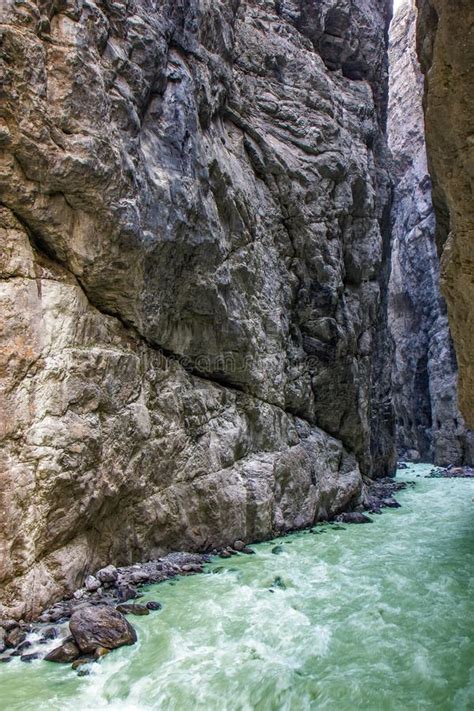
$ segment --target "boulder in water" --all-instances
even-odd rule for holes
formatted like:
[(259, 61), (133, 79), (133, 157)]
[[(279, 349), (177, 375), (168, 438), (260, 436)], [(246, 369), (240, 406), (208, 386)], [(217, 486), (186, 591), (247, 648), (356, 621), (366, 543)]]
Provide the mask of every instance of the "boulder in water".
[(78, 646), (73, 641), (67, 640), (64, 643), (47, 654), (44, 659), (47, 661), (58, 663), (70, 663), (79, 657), (80, 652)]
[(371, 523), (372, 521), (369, 517), (364, 514), (360, 512), (346, 512), (337, 516), (335, 520), (342, 523), (352, 523), (356, 524)]
[(118, 577), (118, 572), (116, 567), (112, 565), (108, 565), (97, 572), (96, 576), (99, 581), (104, 584), (114, 584)]
[(108, 649), (113, 649), (121, 646), (134, 644), (138, 639), (135, 630), (118, 610), (104, 605), (85, 607), (75, 611), (71, 618), (69, 625), (73, 637), (81, 652), (92, 655), (98, 647), (104, 647)]
[(14, 627), (8, 631), (4, 638), (4, 644), (8, 647), (12, 648), (17, 647), (24, 641), (26, 637), (26, 633), (18, 626)]
[(162, 608), (162, 604), (160, 602), (156, 601), (150, 601), (146, 603), (146, 606), (149, 610), (154, 611), (160, 610)]
[(93, 592), (98, 590), (101, 586), (101, 584), (99, 580), (93, 576), (92, 575), (88, 575), (85, 580), (84, 584), (87, 591), (89, 592)]

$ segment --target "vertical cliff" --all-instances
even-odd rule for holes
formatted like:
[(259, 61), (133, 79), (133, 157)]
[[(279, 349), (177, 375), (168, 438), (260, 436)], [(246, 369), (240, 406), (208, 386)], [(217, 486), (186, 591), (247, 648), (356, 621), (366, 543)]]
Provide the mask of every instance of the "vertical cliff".
[(85, 573), (107, 562), (126, 562), (175, 548), (202, 549), (241, 538), (252, 540), (308, 524), (359, 503), (364, 494), (362, 477), (390, 473), (394, 460), (386, 297), (389, 260), (390, 184), (386, 151), (387, 60), (386, 43), (390, 1), (196, 0), (55, 0), (27, 1), (3, 9), (1, 49), (5, 101), (1, 120), (0, 217), (1, 360), (0, 581), (3, 613), (31, 616), (47, 602), (81, 583)]
[(417, 0), (418, 14), (417, 46), (422, 69), (425, 75), (425, 116), (427, 149), (430, 172), (433, 183), (433, 198), (437, 221), (437, 242), (441, 260), (441, 277), (442, 289), (447, 301), (449, 319), (459, 366), (459, 388), (460, 408), (469, 426), (474, 428), (474, 269), (473, 252), (474, 218), (473, 183), (474, 171), (474, 104), (472, 88), (474, 76), (474, 5), (471, 0)]
[(426, 158), (422, 101), (423, 95), (423, 78), (416, 53), (416, 10), (414, 1), (402, 5), (392, 21), (390, 32), (390, 93), (388, 131), (389, 143), (394, 159), (396, 186), (392, 211), (393, 229), (392, 269), (389, 290), (389, 323), (395, 346), (393, 373), (393, 394), (397, 423), (397, 441), (400, 456), (434, 462), (439, 465), (472, 463), (474, 454), (473, 434), (467, 430), (457, 405), (457, 365), (449, 329), (445, 302), (440, 292), (438, 259), (435, 242), (435, 218), (431, 196), (431, 187)]

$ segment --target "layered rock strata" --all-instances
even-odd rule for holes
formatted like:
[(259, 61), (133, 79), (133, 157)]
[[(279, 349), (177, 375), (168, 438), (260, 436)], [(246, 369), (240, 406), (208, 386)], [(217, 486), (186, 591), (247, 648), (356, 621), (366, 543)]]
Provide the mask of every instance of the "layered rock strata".
[(441, 261), (441, 283), (448, 307), (448, 314), (459, 366), (459, 388), (460, 408), (469, 426), (474, 429), (474, 191), (474, 104), (472, 88), (474, 79), (474, 4), (469, 0), (417, 0), (418, 14), (417, 46), (422, 69), (425, 75), (425, 116), (427, 148), (430, 172), (433, 182), (433, 198), (437, 221), (437, 240)]
[(389, 145), (393, 154), (397, 181), (392, 211), (393, 229), (392, 269), (389, 288), (389, 323), (395, 346), (393, 373), (393, 394), (397, 423), (397, 442), (401, 457), (417, 461), (431, 461), (439, 465), (472, 463), (474, 456), (474, 436), (466, 427), (458, 408), (456, 359), (450, 335), (445, 302), (440, 292), (438, 259), (435, 242), (435, 218), (431, 196), (431, 183), (427, 167), (422, 103), (423, 93), (423, 79), (416, 53), (416, 8), (414, 0), (401, 6), (392, 22), (390, 32), (390, 94), (388, 127)]
[(31, 617), (57, 597), (80, 586), (87, 574), (107, 563), (128, 563), (175, 549), (203, 550), (241, 538), (252, 541), (324, 519), (360, 502), (364, 476), (386, 475), (393, 469), (393, 419), (390, 401), (386, 299), (389, 259), (390, 184), (386, 156), (386, 33), (390, 2), (219, 0), (28, 1), (8, 4), (3, 14), (1, 54), (5, 97), (1, 129), (1, 360), (0, 615)]

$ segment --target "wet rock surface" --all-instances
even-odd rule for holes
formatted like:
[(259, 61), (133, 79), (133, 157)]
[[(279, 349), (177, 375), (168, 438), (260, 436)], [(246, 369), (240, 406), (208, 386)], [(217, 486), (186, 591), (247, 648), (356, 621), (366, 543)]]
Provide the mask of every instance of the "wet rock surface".
[[(0, 187), (1, 396), (4, 410), (0, 430), (0, 615), (28, 619), (83, 584), (83, 572), (158, 557), (171, 550), (204, 550), (232, 545), (236, 538), (255, 541), (332, 517), (363, 498), (363, 476), (389, 474), (394, 462), (386, 292), (388, 275), (390, 186), (385, 135), (387, 92), (386, 28), (390, 4), (384, 0), (369, 3), (253, 0), (222, 2), (28, 2), (8, 3), (2, 25), (3, 112), (0, 129), (3, 152)], [(101, 587), (77, 592), (76, 602), (106, 590), (111, 581), (96, 577)], [(122, 601), (129, 599), (138, 580), (122, 581)], [(53, 623), (65, 617), (62, 603), (47, 615)]]
[(429, 478), (474, 478), (474, 468), (470, 467), (460, 467), (455, 465), (445, 468), (435, 468), (429, 473)]
[(129, 646), (137, 642), (136, 631), (118, 610), (105, 605), (83, 607), (77, 610), (72, 615), (69, 623), (70, 631), (81, 653), (94, 654), (97, 648), (114, 649), (125, 645)]
[(45, 661), (48, 661), (58, 663), (71, 663), (79, 657), (80, 651), (76, 643), (72, 641), (65, 641), (63, 644), (55, 648), (44, 657)]
[(395, 190), (392, 211), (393, 238), (391, 275), (389, 285), (389, 321), (395, 349), (392, 378), (398, 450), (400, 455), (414, 461), (427, 461), (444, 466), (450, 463), (471, 464), (474, 460), (474, 434), (468, 430), (458, 408), (457, 365), (449, 328), (446, 306), (440, 290), (439, 262), (435, 241), (435, 216), (431, 196), (431, 186), (426, 157), (423, 110), (423, 79), (416, 52), (416, 11), (414, 0), (401, 5), (390, 27), (390, 82), (388, 122), (389, 145), (394, 158)]

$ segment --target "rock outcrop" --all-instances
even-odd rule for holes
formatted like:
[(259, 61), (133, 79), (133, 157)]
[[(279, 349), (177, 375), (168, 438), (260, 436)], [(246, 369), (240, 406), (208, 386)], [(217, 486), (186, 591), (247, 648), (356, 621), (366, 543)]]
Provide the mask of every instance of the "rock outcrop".
[(361, 500), (364, 475), (375, 477), (392, 472), (394, 460), (386, 297), (389, 265), (390, 182), (387, 170), (385, 130), (387, 94), (386, 35), (390, 1), (308, 0), (160, 0), (26, 0), (3, 9), (1, 51), (4, 105), (1, 123), (1, 302), (0, 559), (1, 615), (32, 617), (46, 604), (80, 586), (88, 573), (108, 563), (127, 563), (177, 549), (198, 550), (242, 540), (256, 540), (336, 514)]
[(416, 8), (413, 0), (401, 6), (392, 22), (390, 30), (390, 94), (388, 128), (389, 145), (393, 154), (397, 181), (392, 211), (393, 227), (392, 267), (389, 289), (389, 323), (395, 346), (393, 373), (393, 395), (397, 424), (397, 440), (400, 456), (411, 460), (431, 461), (438, 465), (472, 463), (474, 456), (474, 436), (466, 427), (458, 408), (456, 359), (450, 334), (445, 302), (440, 292), (438, 259), (435, 242), (435, 219), (431, 196), (431, 183), (427, 168), (422, 101), (423, 97), (423, 79), (416, 53)]
[(441, 260), (441, 283), (448, 307), (448, 314), (459, 366), (459, 390), (460, 408), (468, 425), (474, 429), (474, 213), (473, 183), (474, 173), (474, 104), (472, 88), (474, 77), (474, 5), (471, 0), (417, 0), (418, 14), (417, 47), (422, 69), (425, 74), (425, 117), (428, 160), (433, 184), (433, 199), (437, 221), (437, 242)]

